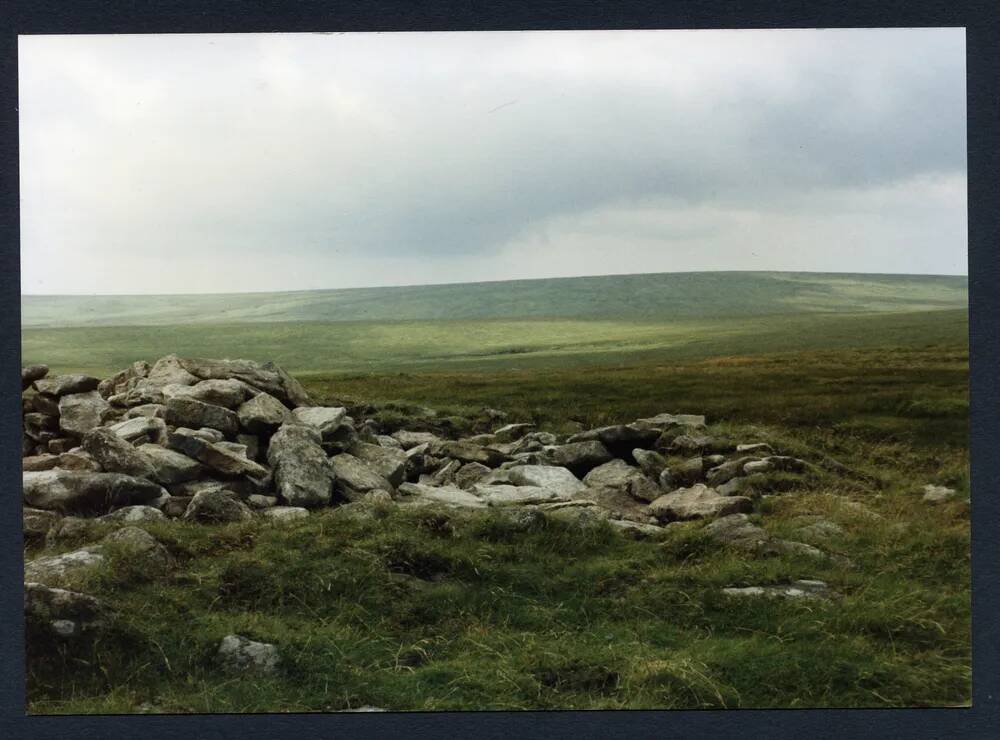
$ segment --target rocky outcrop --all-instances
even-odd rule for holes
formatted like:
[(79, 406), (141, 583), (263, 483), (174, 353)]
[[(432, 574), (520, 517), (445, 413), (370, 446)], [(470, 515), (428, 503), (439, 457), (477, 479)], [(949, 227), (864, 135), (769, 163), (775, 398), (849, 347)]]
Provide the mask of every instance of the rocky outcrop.
[[(102, 381), (88, 376), (50, 376), (43, 366), (23, 368), (24, 474), (25, 528), (35, 543), (71, 525), (52, 517), (68, 513), (120, 523), (151, 521), (165, 516), (213, 525), (266, 516), (277, 521), (297, 518), (320, 506), (357, 506), (377, 495), (390, 506), (436, 506), (545, 512), (573, 510), (572, 516), (617, 522), (612, 527), (631, 536), (651, 536), (667, 522), (719, 517), (752, 510), (751, 493), (770, 471), (796, 475), (807, 470), (806, 462), (778, 454), (765, 442), (738, 443), (710, 433), (703, 415), (664, 414), (558, 435), (496, 413), (477, 416), (475, 434), (460, 438), (451, 420), (421, 407), (387, 404), (394, 421), (384, 423), (376, 405), (324, 406), (311, 403), (300, 385), (278, 365), (240, 360), (206, 360), (167, 355), (151, 363), (140, 360)], [(400, 428), (399, 414), (410, 415), (414, 428)]]

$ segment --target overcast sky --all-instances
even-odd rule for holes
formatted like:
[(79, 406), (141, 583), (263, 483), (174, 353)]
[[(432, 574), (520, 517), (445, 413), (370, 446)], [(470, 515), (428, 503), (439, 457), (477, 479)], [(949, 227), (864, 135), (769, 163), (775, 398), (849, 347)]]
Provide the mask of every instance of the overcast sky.
[(790, 270), (963, 274), (967, 273), (965, 67), (964, 30), (703, 31), (57, 36), (20, 37), (21, 272), (23, 293), (155, 293), (257, 291), (454, 282), (536, 277), (697, 270)]

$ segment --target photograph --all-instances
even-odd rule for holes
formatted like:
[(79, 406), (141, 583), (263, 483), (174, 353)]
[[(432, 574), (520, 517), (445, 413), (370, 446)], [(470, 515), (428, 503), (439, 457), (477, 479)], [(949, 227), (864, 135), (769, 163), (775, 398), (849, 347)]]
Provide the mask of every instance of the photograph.
[(22, 496), (25, 712), (29, 715), (158, 715), (377, 712), (945, 708), (972, 707), (969, 264), (965, 29), (960, 27), (799, 29), (25, 34), (17, 36), (21, 393)]

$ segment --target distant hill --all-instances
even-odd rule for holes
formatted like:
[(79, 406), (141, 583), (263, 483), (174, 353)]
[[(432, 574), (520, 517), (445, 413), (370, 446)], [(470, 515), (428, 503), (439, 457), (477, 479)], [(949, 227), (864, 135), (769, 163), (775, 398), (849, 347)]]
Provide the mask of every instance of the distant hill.
[(929, 276), (828, 273), (742, 272), (700, 272), (597, 276), (435, 285), (242, 294), (210, 294), (129, 296), (22, 296), (22, 327), (171, 325), (201, 323), (398, 320), (557, 318), (661, 319), (815, 313), (902, 312), (968, 308), (968, 282), (965, 276)]

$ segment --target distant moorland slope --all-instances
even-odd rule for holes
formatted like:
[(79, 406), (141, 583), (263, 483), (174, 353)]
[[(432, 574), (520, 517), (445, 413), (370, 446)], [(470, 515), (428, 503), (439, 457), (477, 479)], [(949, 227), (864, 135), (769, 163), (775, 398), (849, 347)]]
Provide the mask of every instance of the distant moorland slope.
[(263, 293), (129, 296), (22, 296), (22, 327), (127, 326), (208, 323), (331, 321), (370, 321), (539, 318), (693, 319), (729, 316), (757, 316), (777, 314), (903, 312), (967, 308), (967, 278), (963, 276), (887, 275), (832, 273), (747, 272), (704, 272), (617, 275), (434, 285)]

